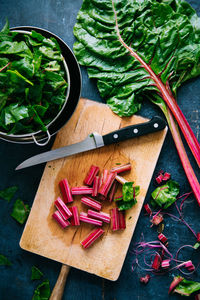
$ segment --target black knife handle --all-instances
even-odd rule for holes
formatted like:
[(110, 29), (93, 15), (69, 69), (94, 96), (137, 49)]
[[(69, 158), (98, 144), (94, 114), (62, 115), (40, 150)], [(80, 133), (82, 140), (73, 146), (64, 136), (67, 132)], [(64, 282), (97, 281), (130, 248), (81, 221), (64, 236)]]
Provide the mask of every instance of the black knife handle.
[(156, 132), (161, 130), (165, 128), (166, 124), (165, 120), (160, 117), (156, 116), (150, 120), (150, 121), (134, 125), (131, 125), (112, 132), (103, 136), (104, 145), (108, 145), (114, 143), (120, 142), (128, 139), (141, 136), (150, 133)]

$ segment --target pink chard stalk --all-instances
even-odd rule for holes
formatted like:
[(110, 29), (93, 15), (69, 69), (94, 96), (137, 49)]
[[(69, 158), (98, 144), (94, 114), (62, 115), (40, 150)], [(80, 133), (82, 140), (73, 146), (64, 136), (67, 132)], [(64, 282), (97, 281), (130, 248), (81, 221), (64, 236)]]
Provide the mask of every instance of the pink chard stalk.
[[(200, 145), (183, 113), (178, 105), (175, 97), (177, 88), (185, 81), (200, 75), (199, 62), (200, 64), (199, 48), (200, 33), (196, 25), (199, 21), (199, 17), (189, 4), (183, 0), (179, 1), (142, 1), (142, 6), (136, 1), (121, 2), (114, 0), (107, 1), (103, 10), (99, 10), (99, 0), (93, 0), (88, 8), (84, 0), (74, 28), (74, 34), (77, 39), (74, 45), (74, 52), (81, 65), (88, 67), (89, 77), (97, 80), (97, 85), (101, 96), (105, 99), (112, 110), (120, 116), (130, 116), (139, 110), (141, 105), (141, 99), (146, 97), (161, 108), (166, 118), (184, 170), (198, 204), (200, 205), (200, 185), (190, 163), (179, 132), (180, 129), (199, 167), (200, 167)], [(150, 11), (148, 15), (150, 19), (148, 23), (148, 30), (143, 31), (144, 14), (146, 10)], [(160, 10), (168, 12), (164, 20), (159, 14)], [(184, 20), (184, 35), (180, 26), (180, 19)], [(95, 30), (91, 30), (91, 25), (97, 23)], [(114, 170), (120, 174), (120, 166)], [(163, 176), (159, 176), (158, 183), (163, 180)], [(106, 17), (110, 17), (108, 26)], [(118, 174), (116, 180), (120, 181)], [(170, 176), (166, 175), (165, 181)], [(180, 17), (177, 19), (177, 11)], [(166, 31), (166, 23), (169, 27)], [(159, 32), (155, 29), (159, 26)], [(133, 14), (129, 15), (131, 10)], [(144, 34), (145, 38), (141, 39)]]

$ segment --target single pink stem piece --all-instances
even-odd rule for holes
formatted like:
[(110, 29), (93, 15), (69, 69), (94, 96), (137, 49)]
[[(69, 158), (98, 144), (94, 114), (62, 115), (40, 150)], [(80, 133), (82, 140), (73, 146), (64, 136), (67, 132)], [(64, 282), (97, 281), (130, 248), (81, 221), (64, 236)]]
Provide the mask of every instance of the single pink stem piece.
[(106, 182), (106, 181), (108, 177), (109, 173), (110, 172), (106, 169), (103, 170), (102, 180), (102, 184)]
[(111, 188), (109, 195), (109, 202), (111, 202), (115, 199), (114, 198), (117, 188), (118, 182), (116, 181), (115, 180)]
[(119, 211), (119, 229), (125, 230), (124, 229), (126, 228), (125, 213), (123, 211)]
[(126, 163), (128, 164), (124, 164), (113, 168), (109, 171), (111, 172), (119, 174), (119, 173), (131, 170), (131, 164), (130, 163)]
[(145, 203), (144, 208), (149, 215), (152, 215), (152, 211), (149, 205), (150, 204), (146, 204)]
[(163, 178), (163, 174), (159, 174), (155, 179), (158, 184), (160, 184), (162, 182)]
[(154, 260), (152, 266), (153, 269), (158, 270), (160, 268), (161, 262), (161, 258), (159, 254), (156, 254), (154, 258)]
[(166, 181), (170, 179), (171, 178), (171, 174), (166, 172), (165, 172), (163, 176), (163, 177), (162, 181)]
[(64, 179), (60, 181), (59, 184), (62, 195), (65, 203), (68, 203), (73, 202), (73, 198), (71, 192), (69, 184), (67, 179)]
[(81, 200), (82, 203), (90, 207), (92, 207), (92, 208), (97, 210), (100, 211), (102, 206), (101, 207), (101, 203), (97, 201), (90, 197), (82, 197)]
[(184, 278), (179, 276), (178, 277), (174, 277), (174, 278), (169, 288), (168, 294), (169, 292), (169, 295), (172, 291), (173, 292), (176, 287)]
[(195, 295), (195, 300), (200, 300), (200, 294), (196, 294), (198, 295)]
[(95, 197), (98, 195), (99, 185), (100, 181), (100, 177), (99, 176), (95, 176), (93, 182), (93, 189), (92, 196)]
[(55, 211), (57, 212), (54, 212), (52, 216), (58, 223), (62, 228), (65, 228), (69, 226), (70, 224), (71, 223), (67, 220), (64, 220), (62, 217), (62, 216), (59, 211)]
[(122, 177), (118, 175), (117, 175), (115, 179), (120, 183), (123, 185), (124, 183), (129, 182), (127, 180)]
[(119, 212), (118, 208), (113, 208), (110, 210), (111, 220), (111, 230), (114, 231), (118, 230), (120, 229), (119, 220)]
[(160, 214), (158, 214), (154, 216), (153, 217), (151, 221), (153, 225), (159, 225), (163, 220), (163, 216)]
[(80, 221), (91, 224), (99, 226), (102, 226), (102, 221), (98, 220), (96, 220), (92, 218), (86, 216), (81, 213), (80, 214), (80, 218), (79, 216)]
[(168, 268), (169, 268), (170, 264), (170, 259), (165, 259), (167, 260), (163, 260), (161, 263), (161, 267), (165, 269)]
[(197, 235), (197, 242), (200, 242), (200, 232), (199, 232), (195, 235)]
[(162, 233), (161, 232), (158, 236), (158, 238), (162, 243), (166, 243), (167, 241), (167, 240), (166, 236)]
[(54, 203), (56, 207), (62, 216), (64, 220), (65, 219), (66, 220), (72, 216), (72, 214), (68, 207), (65, 204), (59, 196), (55, 201)]
[(104, 212), (97, 212), (89, 209), (88, 211), (88, 215), (89, 217), (93, 217), (102, 221), (106, 223), (110, 223), (110, 219), (111, 219), (110, 215)]
[(89, 233), (85, 239), (81, 241), (81, 246), (82, 244), (83, 248), (87, 249), (88, 248), (105, 232), (103, 229), (99, 228), (98, 228), (96, 229), (95, 229), (91, 232)]
[(144, 277), (140, 277), (140, 282), (146, 284), (148, 283), (150, 279), (150, 275), (148, 274), (147, 273)]
[(102, 196), (107, 197), (109, 190), (110, 190), (113, 183), (116, 177), (116, 174), (114, 173), (110, 173), (112, 174), (109, 174), (105, 183), (103, 183), (99, 191), (99, 194), (104, 195)]
[(84, 184), (88, 185), (92, 185), (93, 181), (95, 177), (98, 173), (99, 171), (99, 167), (97, 166), (92, 165), (89, 170), (87, 174), (85, 179), (84, 180)]
[(83, 187), (75, 187), (71, 188), (71, 191), (72, 195), (79, 195), (88, 194), (92, 194), (93, 190), (94, 189), (86, 186), (81, 186)]
[(71, 210), (72, 216), (70, 220), (72, 226), (79, 226), (80, 224), (79, 217), (78, 208), (77, 206), (73, 206), (69, 208), (70, 212)]

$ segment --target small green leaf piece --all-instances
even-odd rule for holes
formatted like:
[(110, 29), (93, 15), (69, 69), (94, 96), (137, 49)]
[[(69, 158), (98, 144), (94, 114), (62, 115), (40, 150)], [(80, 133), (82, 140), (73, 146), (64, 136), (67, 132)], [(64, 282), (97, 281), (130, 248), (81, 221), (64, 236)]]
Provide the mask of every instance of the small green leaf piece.
[(122, 187), (123, 201), (129, 201), (133, 200), (134, 194), (133, 182), (125, 182)]
[(200, 289), (200, 282), (191, 281), (184, 279), (176, 286), (176, 287), (174, 291), (175, 292), (183, 296), (189, 296), (195, 292), (199, 291)]
[(45, 280), (35, 289), (34, 294), (32, 298), (32, 300), (48, 300), (50, 296), (50, 285), (48, 280)]
[(153, 199), (152, 202), (154, 205), (155, 203), (159, 206), (164, 208), (165, 209), (169, 207), (171, 205), (176, 201), (176, 198), (179, 193), (180, 188), (178, 183), (172, 180), (169, 180), (167, 183), (157, 188), (153, 191), (151, 195)]
[(31, 273), (31, 280), (37, 280), (41, 278), (42, 276), (43, 278), (43, 274), (36, 266), (32, 266)]
[(3, 266), (10, 266), (11, 264), (11, 262), (6, 258), (8, 257), (3, 256), (5, 255), (0, 254), (0, 265)]
[(26, 220), (29, 214), (30, 210), (29, 206), (28, 204), (24, 204), (24, 203), (21, 199), (17, 199), (15, 203), (14, 202), (13, 210), (11, 214), (11, 215), (15, 220), (21, 224), (25, 224), (24, 223)]
[(9, 200), (11, 200), (18, 189), (18, 187), (16, 186), (12, 186), (10, 187), (9, 187), (5, 189), (0, 191), (0, 198), (5, 200), (9, 202), (11, 201)]

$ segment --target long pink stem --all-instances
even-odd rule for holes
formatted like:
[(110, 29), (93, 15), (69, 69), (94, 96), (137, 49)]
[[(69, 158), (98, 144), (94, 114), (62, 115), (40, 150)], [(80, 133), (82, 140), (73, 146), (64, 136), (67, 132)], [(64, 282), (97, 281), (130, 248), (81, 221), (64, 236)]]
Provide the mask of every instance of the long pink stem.
[(179, 155), (180, 159), (186, 174), (188, 180), (199, 205), (200, 207), (200, 185), (193, 170), (184, 147), (178, 128), (174, 119), (169, 109), (167, 109), (167, 113), (165, 115), (168, 121), (169, 126)]
[(164, 101), (165, 101), (168, 106), (176, 119), (180, 127), (189, 146), (196, 160), (199, 167), (200, 167), (200, 146), (193, 132), (186, 119), (181, 110), (177, 104), (176, 100), (173, 97), (171, 91), (164, 85), (159, 76), (155, 74), (155, 73), (149, 65), (135, 52), (134, 52), (132, 48), (125, 43), (120, 33), (119, 28), (117, 17), (117, 13), (115, 9), (114, 2), (114, 0), (112, 0), (113, 10), (115, 18), (116, 28), (117, 35), (120, 42), (129, 52), (131, 56), (133, 56), (136, 60), (140, 62), (141, 66), (149, 73), (150, 77), (155, 83), (156, 86), (160, 92)]
[(93, 231), (89, 233), (87, 237), (83, 240), (81, 241), (81, 245), (86, 249), (92, 245), (105, 231), (103, 229), (99, 228), (98, 229), (94, 229)]

